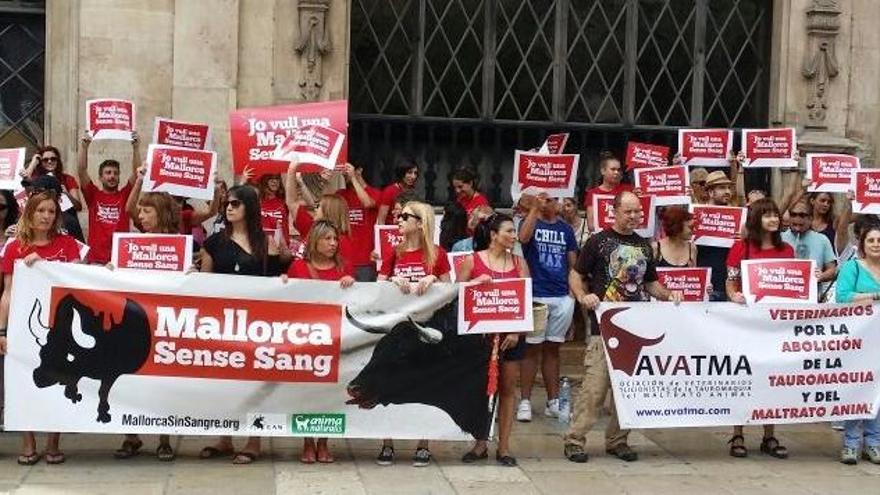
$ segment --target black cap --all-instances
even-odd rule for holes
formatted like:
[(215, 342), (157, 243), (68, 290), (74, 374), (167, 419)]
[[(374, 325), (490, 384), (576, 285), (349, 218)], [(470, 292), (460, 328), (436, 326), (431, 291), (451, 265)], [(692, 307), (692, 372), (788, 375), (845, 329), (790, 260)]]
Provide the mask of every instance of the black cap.
[(62, 191), (61, 184), (55, 176), (46, 174), (48, 175), (43, 175), (33, 178), (27, 179), (23, 179), (21, 183), (26, 188), (38, 191), (42, 191), (49, 190), (54, 191), (56, 195), (60, 195)]

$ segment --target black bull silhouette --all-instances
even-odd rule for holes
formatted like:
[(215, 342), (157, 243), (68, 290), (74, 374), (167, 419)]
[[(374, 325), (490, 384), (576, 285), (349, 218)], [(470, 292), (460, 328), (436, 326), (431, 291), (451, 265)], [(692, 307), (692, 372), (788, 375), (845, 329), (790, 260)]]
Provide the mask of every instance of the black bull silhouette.
[(55, 310), (52, 328), (47, 328), (41, 321), (42, 306), (39, 300), (35, 301), (29, 320), (30, 330), (40, 345), (40, 365), (32, 372), (35, 386), (43, 388), (57, 384), (64, 385), (64, 395), (74, 403), (83, 399), (77, 388), (80, 378), (87, 377), (100, 381), (97, 422), (108, 423), (111, 419), (108, 397), (111, 387), (120, 375), (134, 373), (143, 365), (149, 355), (151, 339), (148, 320), (143, 307), (126, 298), (122, 321), (113, 323), (108, 332), (103, 329), (104, 313), (95, 314), (94, 310), (78, 301), (73, 295), (67, 295), (60, 300)]
[(351, 397), (346, 403), (369, 409), (378, 405), (419, 403), (434, 406), (446, 412), (461, 429), (477, 438), (487, 438), (491, 419), (488, 406), (487, 388), (489, 353), (488, 340), (480, 335), (457, 335), (457, 298), (435, 311), (432, 317), (423, 326), (408, 317), (388, 328), (372, 325), (367, 318), (352, 315), (346, 307), (346, 316), (354, 326), (368, 332), (385, 334), (376, 344), (369, 362), (348, 385), (348, 392)]

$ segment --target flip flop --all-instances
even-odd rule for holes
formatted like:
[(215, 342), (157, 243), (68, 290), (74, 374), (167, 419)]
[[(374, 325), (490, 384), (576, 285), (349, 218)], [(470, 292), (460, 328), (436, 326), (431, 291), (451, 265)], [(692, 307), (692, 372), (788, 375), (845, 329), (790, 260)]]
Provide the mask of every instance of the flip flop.
[(173, 449), (170, 445), (166, 444), (160, 444), (157, 449), (156, 453), (158, 460), (165, 462), (173, 461), (175, 458), (175, 454)]
[(233, 458), (232, 463), (236, 465), (244, 465), (253, 463), (254, 461), (258, 459), (259, 455), (251, 452), (243, 451), (239, 451)]
[(38, 463), (41, 457), (38, 453), (35, 452), (30, 454), (23, 454), (18, 457), (17, 462), (19, 465), (26, 466), (30, 466), (34, 465)]
[(114, 457), (117, 459), (128, 459), (138, 454), (140, 449), (143, 445), (143, 442), (140, 440), (131, 440), (127, 439), (123, 441), (121, 448), (116, 450), (114, 453)]
[(49, 453), (47, 452), (45, 455), (46, 463), (52, 465), (56, 465), (65, 463), (66, 458), (63, 452)]
[(224, 450), (219, 449), (213, 446), (207, 446), (201, 450), (199, 455), (200, 459), (212, 459), (220, 457), (226, 457), (231, 456), (233, 452), (232, 448)]

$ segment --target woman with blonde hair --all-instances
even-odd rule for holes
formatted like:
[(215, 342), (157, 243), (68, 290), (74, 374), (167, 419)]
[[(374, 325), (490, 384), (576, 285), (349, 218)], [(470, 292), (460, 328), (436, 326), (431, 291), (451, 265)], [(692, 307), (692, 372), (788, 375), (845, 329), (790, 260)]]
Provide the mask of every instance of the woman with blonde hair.
[[(52, 190), (43, 190), (34, 193), (29, 197), (18, 223), (16, 237), (6, 245), (0, 269), (3, 274), (3, 291), (0, 300), (0, 354), (6, 355), (6, 338), (11, 298), (15, 261), (21, 259), (27, 266), (31, 266), (39, 260), (68, 262), (80, 262), (80, 251), (76, 240), (69, 235), (60, 233), (61, 215), (59, 200), (60, 191)], [(34, 465), (41, 459), (37, 452), (34, 432), (24, 432), (23, 437), (23, 451), (16, 462), (22, 465)], [(49, 433), (45, 455), (47, 464), (61, 464), (66, 460), (59, 448), (60, 433)], [(35, 371), (34, 380), (41, 386), (49, 385), (53, 377), (38, 375)]]
[(287, 206), (290, 216), (293, 220), (293, 225), (302, 239), (307, 239), (313, 224), (318, 220), (328, 220), (338, 229), (339, 252), (343, 258), (350, 259), (354, 249), (351, 237), (351, 231), (348, 206), (344, 199), (336, 194), (323, 194), (320, 198), (314, 214), (308, 211), (307, 203), (300, 197), (299, 185), (296, 179), (298, 162), (294, 161), (289, 166), (285, 190)]
[[(450, 282), (450, 270), (446, 250), (433, 243), (434, 225), (434, 212), (432, 206), (416, 201), (411, 201), (405, 204), (397, 218), (398, 229), (403, 236), (403, 241), (382, 260), (378, 281), (391, 281), (405, 294), (413, 293), (420, 296), (426, 293), (434, 282)], [(427, 440), (420, 440), (413, 458), (413, 466), (418, 467), (428, 466), (432, 462)], [(377, 463), (384, 466), (393, 464), (394, 458), (393, 443), (391, 439), (385, 439), (381, 450), (377, 458)]]

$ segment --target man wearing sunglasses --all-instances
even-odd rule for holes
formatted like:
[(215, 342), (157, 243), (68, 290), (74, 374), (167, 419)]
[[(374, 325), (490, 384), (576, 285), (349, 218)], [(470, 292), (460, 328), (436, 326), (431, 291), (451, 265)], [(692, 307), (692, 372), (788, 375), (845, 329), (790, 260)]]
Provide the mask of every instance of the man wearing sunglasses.
[(102, 162), (98, 169), (100, 188), (94, 184), (88, 172), (88, 152), (91, 138), (87, 133), (82, 136), (78, 157), (77, 169), (89, 215), (88, 232), (88, 243), (91, 248), (86, 258), (89, 263), (105, 264), (110, 262), (113, 232), (128, 232), (130, 228), (129, 219), (125, 211), (125, 206), (137, 176), (137, 170), (140, 160), (137, 134), (132, 133), (132, 170), (128, 181), (120, 189), (120, 165), (118, 161), (109, 159)]
[(794, 204), (788, 211), (788, 216), (790, 220), (790, 228), (782, 233), (782, 239), (794, 249), (796, 258), (815, 261), (818, 273), (819, 290), (820, 300), (822, 300), (831, 281), (836, 278), (836, 257), (832, 246), (828, 238), (822, 234), (812, 230), (812, 209), (808, 200), (802, 199)]

